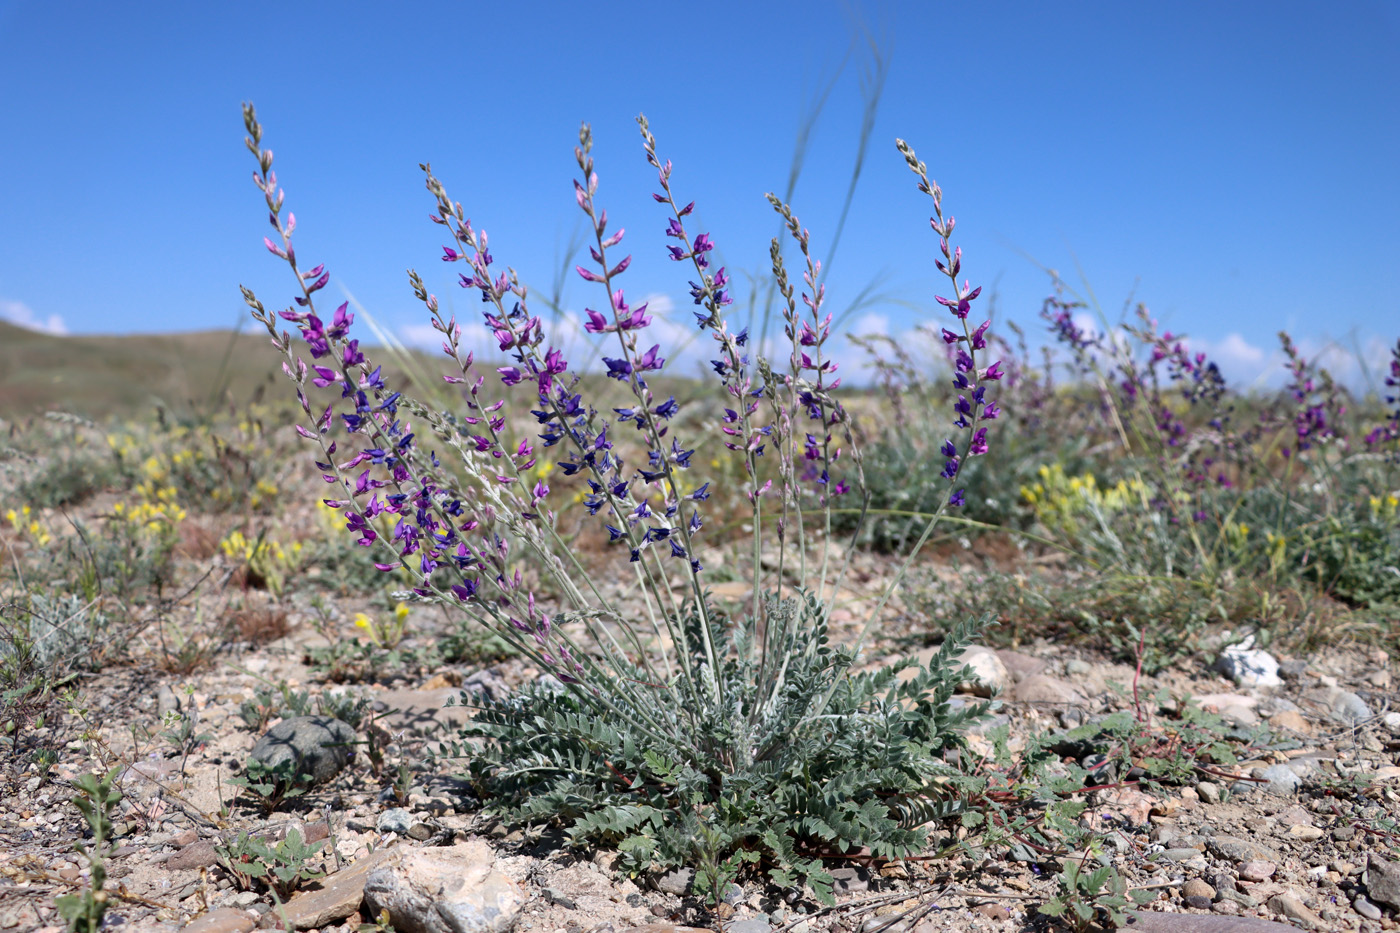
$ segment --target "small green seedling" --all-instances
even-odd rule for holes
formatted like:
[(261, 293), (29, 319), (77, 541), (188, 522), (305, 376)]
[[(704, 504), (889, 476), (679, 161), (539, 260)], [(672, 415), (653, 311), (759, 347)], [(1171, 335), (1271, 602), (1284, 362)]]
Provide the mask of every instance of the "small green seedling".
[(112, 816), (123, 795), (115, 783), (120, 769), (115, 769), (103, 776), (92, 774), (81, 776), (73, 783), (81, 794), (72, 801), (82, 814), (92, 832), (92, 844), (85, 847), (80, 840), (73, 848), (89, 863), (91, 885), (80, 893), (60, 896), (55, 899), (55, 905), (65, 920), (70, 933), (96, 933), (100, 930), (108, 901), (108, 894), (103, 890), (106, 878), (105, 861), (110, 855), (113, 827)]

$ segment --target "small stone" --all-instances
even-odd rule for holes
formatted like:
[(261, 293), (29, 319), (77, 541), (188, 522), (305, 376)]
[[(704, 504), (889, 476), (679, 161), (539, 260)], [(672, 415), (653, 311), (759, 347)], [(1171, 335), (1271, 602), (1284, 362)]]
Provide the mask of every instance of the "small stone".
[(1215, 897), (1216, 891), (1210, 884), (1198, 878), (1191, 878), (1182, 885), (1181, 891), (1184, 897), (1202, 897), (1210, 901)]
[(1279, 856), (1271, 850), (1248, 840), (1226, 835), (1210, 836), (1205, 840), (1207, 849), (1218, 858), (1239, 862), (1247, 862), (1253, 860), (1266, 860), (1277, 863)]
[(298, 892), (279, 909), (268, 913), (275, 921), (285, 915), (290, 929), (317, 929), (345, 919), (360, 910), (366, 880), (371, 870), (389, 856), (393, 850), (383, 849), (316, 882), (316, 887)]
[(1233, 900), (1227, 898), (1223, 898), (1213, 903), (1212, 908), (1216, 913), (1229, 916), (1237, 915), (1240, 910), (1240, 906)]
[(197, 841), (178, 850), (166, 859), (165, 868), (172, 870), (190, 870), (213, 866), (217, 861), (217, 855), (215, 851), (216, 841), (211, 839)]
[(1014, 697), (1019, 702), (1056, 704), (1073, 703), (1079, 699), (1070, 685), (1064, 681), (1044, 674), (1035, 674), (1026, 677), (1018, 683), (1014, 689)]
[(1071, 676), (1085, 676), (1092, 672), (1092, 666), (1087, 662), (1081, 659), (1076, 658), (1069, 661), (1066, 665), (1066, 673)]
[(233, 906), (244, 909), (250, 908), (261, 900), (261, 896), (257, 893), (252, 891), (244, 891), (236, 894), (229, 899), (229, 903)]
[(1226, 917), (1158, 912), (1135, 911), (1130, 916), (1130, 924), (1119, 929), (1136, 933), (1297, 933), (1297, 928), (1291, 925), (1249, 917)]
[(527, 898), (519, 885), (496, 869), (494, 852), (484, 841), (474, 840), (449, 847), (390, 850), (386, 859), (370, 871), (364, 884), (364, 900), (371, 917), (387, 909), (395, 928), (403, 933), (504, 933), (512, 928)]
[(1288, 834), (1291, 837), (1306, 842), (1311, 842), (1320, 839), (1324, 836), (1324, 831), (1318, 827), (1299, 824), (1291, 827)]
[(1320, 929), (1324, 927), (1324, 920), (1303, 904), (1302, 900), (1291, 894), (1283, 893), (1272, 896), (1268, 902), (1270, 909), (1310, 929)]
[(1357, 913), (1366, 918), (1371, 920), (1378, 921), (1382, 918), (1382, 913), (1378, 907), (1364, 896), (1358, 895), (1353, 903), (1353, 907)]
[(970, 646), (960, 653), (955, 662), (965, 665), (971, 670), (968, 676), (957, 688), (959, 692), (984, 697), (989, 697), (1007, 691), (1011, 686), (1011, 677), (1005, 666), (993, 650), (980, 646)]
[(1274, 714), (1269, 720), (1270, 725), (1277, 729), (1285, 730), (1301, 734), (1310, 734), (1312, 729), (1307, 719), (1301, 713), (1290, 710), (1286, 710)]
[(1009, 672), (1015, 682), (1019, 683), (1030, 677), (1043, 673), (1047, 666), (1047, 661), (1033, 656), (1011, 650), (997, 650), (995, 653)]
[(724, 928), (731, 933), (768, 933), (772, 928), (768, 920), (761, 918), (750, 918), (731, 922)]
[(1277, 764), (1261, 770), (1257, 776), (1268, 782), (1263, 785), (1263, 791), (1278, 796), (1292, 796), (1298, 791), (1302, 784), (1302, 779), (1289, 765)]
[(171, 688), (167, 685), (163, 685), (158, 688), (157, 695), (157, 714), (163, 718), (167, 712), (180, 712), (180, 702)]
[(1337, 841), (1351, 841), (1356, 835), (1357, 831), (1355, 825), (1346, 825), (1335, 827), (1332, 832), (1332, 838)]
[(833, 889), (835, 893), (840, 894), (860, 893), (868, 890), (872, 874), (867, 869), (856, 866), (846, 866), (832, 869), (830, 873), (833, 880)]
[(1156, 854), (1156, 859), (1177, 863), (1181, 863), (1202, 857), (1202, 853), (1195, 848), (1181, 847), (1174, 847), (1162, 850)]
[(1222, 797), (1222, 790), (1219, 785), (1212, 782), (1204, 781), (1196, 784), (1196, 790), (1199, 797), (1202, 801), (1208, 804), (1220, 804)]
[(1367, 893), (1372, 901), (1400, 911), (1400, 864), (1389, 861), (1372, 852), (1369, 857), (1369, 861), (1365, 879)]
[(1327, 693), (1325, 702), (1329, 705), (1331, 717), (1335, 720), (1346, 724), (1353, 725), (1369, 720), (1373, 715), (1369, 707), (1357, 694), (1332, 687)]
[(184, 927), (184, 933), (250, 933), (256, 926), (256, 919), (245, 910), (232, 907), (221, 907), (206, 913)]
[(1387, 730), (1394, 734), (1400, 735), (1400, 712), (1388, 712), (1382, 718), (1382, 723)]
[(1182, 898), (1188, 906), (1196, 909), (1205, 910), (1211, 909), (1212, 904), (1211, 899), (1203, 896), (1195, 895), (1187, 895)]
[(1276, 870), (1276, 863), (1262, 859), (1252, 859), (1239, 866), (1238, 873), (1242, 880), (1253, 882), (1263, 882), (1270, 878)]
[(662, 892), (679, 896), (683, 896), (689, 892), (694, 878), (694, 870), (687, 868), (678, 868), (666, 872), (656, 878), (656, 888)]
[(1305, 809), (1298, 805), (1293, 805), (1278, 813), (1274, 818), (1280, 823), (1291, 827), (1297, 825), (1312, 826), (1314, 822), (1312, 815)]
[(1283, 683), (1279, 676), (1280, 664), (1268, 651), (1249, 647), (1251, 639), (1242, 644), (1230, 646), (1222, 653), (1216, 664), (1218, 670), (1237, 683), (1247, 686), (1264, 687), (1279, 686)]
[(251, 756), (270, 768), (276, 768), (290, 762), (295, 764), (298, 775), (307, 774), (314, 783), (323, 783), (338, 774), (349, 762), (351, 747), (356, 740), (355, 731), (341, 720), (326, 716), (302, 716), (282, 721), (261, 737), (251, 750)]
[(393, 833), (400, 835), (407, 835), (412, 824), (412, 816), (406, 808), (392, 808), (381, 814), (376, 823), (377, 831), (384, 834)]

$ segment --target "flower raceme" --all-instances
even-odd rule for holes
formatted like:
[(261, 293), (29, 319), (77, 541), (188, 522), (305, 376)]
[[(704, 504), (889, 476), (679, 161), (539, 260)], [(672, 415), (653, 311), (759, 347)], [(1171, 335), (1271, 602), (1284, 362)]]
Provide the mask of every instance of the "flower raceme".
[[(589, 261), (574, 270), (582, 281), (601, 287), (602, 304), (585, 309), (585, 331), (609, 339), (615, 349), (602, 355), (607, 377), (625, 386), (631, 400), (607, 414), (587, 400), (580, 374), (554, 345), (514, 271), (497, 265), (486, 230), (476, 228), (425, 163), (425, 183), (437, 206), (430, 218), (450, 236), (440, 260), (463, 267), (456, 284), (478, 295), (484, 321), (506, 365), (483, 368), (462, 345), (462, 328), (412, 272), (409, 285), (427, 310), (455, 371), (443, 378), (458, 390), (465, 408), (458, 416), (431, 411), (391, 390), (352, 334), (356, 318), (345, 303), (326, 316), (315, 305), (330, 276), (324, 263), (302, 272), (293, 243), (295, 216), (288, 212), (251, 106), (245, 108), (248, 147), (259, 163), (254, 175), (275, 233), (264, 245), (295, 274), (294, 305), (273, 315), (247, 290), (244, 297), (279, 349), (307, 421), (297, 432), (321, 448), (315, 463), (333, 493), (324, 500), (362, 547), (386, 548), (380, 571), (408, 570), (417, 598), (455, 602), (484, 623), (505, 634), (567, 683), (585, 677), (588, 661), (541, 606), (519, 567), (522, 552), (535, 556), (561, 580), (566, 610), (586, 619), (612, 610), (554, 532), (553, 489), (536, 470), (544, 447), (562, 477), (580, 477), (588, 489), (576, 499), (628, 553), (659, 607), (676, 596), (665, 582), (676, 572), (689, 579), (697, 612), (709, 611), (697, 578), (704, 568), (697, 551), (710, 485), (681, 482), (695, 451), (671, 433), (681, 403), (656, 393), (650, 380), (665, 367), (667, 352), (644, 336), (654, 320), (646, 304), (630, 305), (619, 283), (633, 259), (620, 253), (626, 230), (612, 227), (600, 203), (589, 127), (580, 129), (574, 197), (590, 228)], [(752, 360), (748, 332), (729, 328), (724, 309), (733, 302), (727, 269), (713, 266), (714, 239), (686, 229), (695, 202), (681, 204), (672, 191), (672, 164), (658, 156), (646, 119), (639, 119), (647, 162), (657, 171), (670, 260), (692, 264), (696, 324), (716, 343), (713, 367), (728, 399), (719, 425), (726, 447), (742, 456), (757, 540), (760, 503), (773, 484), (759, 478), (759, 459), (776, 445), (784, 468), (783, 509), (810, 495), (823, 507), (852, 488), (849, 479), (832, 474), (843, 453), (836, 432), (850, 440), (849, 417), (836, 397), (838, 365), (826, 349), (833, 323), (807, 233), (784, 204), (769, 196), (805, 259), (800, 313), (775, 240), (773, 252), (792, 352), (786, 375)], [(963, 326), (957, 344), (955, 424), (966, 436), (945, 444), (945, 477), (955, 480), (961, 460), (989, 451), (987, 426), (1000, 412), (987, 389), (1002, 376), (998, 363), (982, 366), (989, 322), (973, 328), (967, 318), (982, 289), (957, 284), (963, 255), (948, 244), (955, 222), (942, 216), (940, 191), (908, 148), (900, 144), (924, 191), (932, 195), (943, 257), (938, 266), (952, 281), (954, 298), (937, 298)], [(507, 418), (507, 395), (526, 391), (536, 434), (519, 438)], [(646, 461), (627, 464), (616, 444), (629, 428)], [(297, 327), (313, 362), (298, 356), (279, 319)], [(312, 389), (331, 394), (330, 402), (312, 407)], [(444, 447), (457, 454), (450, 470), (437, 457)], [(804, 413), (812, 429), (798, 432), (792, 421)], [(771, 402), (771, 418), (760, 417), (760, 401)], [(961, 489), (947, 503), (961, 504)]]
[[(935, 214), (928, 223), (938, 237), (942, 259), (935, 260), (937, 268), (950, 281), (953, 297), (935, 296), (937, 303), (949, 310), (961, 327), (961, 333), (942, 327), (940, 336), (953, 354), (953, 385), (958, 394), (953, 406), (955, 427), (966, 432), (966, 439), (960, 446), (950, 438), (939, 448), (945, 459), (940, 475), (951, 482), (955, 480), (966, 458), (985, 454), (989, 451), (988, 428), (980, 423), (994, 420), (1001, 414), (997, 401), (986, 396), (991, 385), (1004, 377), (1000, 360), (979, 369), (977, 353), (989, 347), (987, 336), (990, 320), (972, 329), (969, 322), (973, 302), (981, 295), (982, 287), (972, 287), (966, 278), (960, 286), (957, 278), (961, 271), (962, 249), (950, 243), (957, 219), (942, 212), (942, 189), (928, 177), (926, 166), (904, 140), (898, 140), (897, 145), (911, 171), (919, 178), (918, 189), (933, 199)], [(946, 504), (957, 507), (964, 503), (965, 492), (960, 487), (949, 496)]]

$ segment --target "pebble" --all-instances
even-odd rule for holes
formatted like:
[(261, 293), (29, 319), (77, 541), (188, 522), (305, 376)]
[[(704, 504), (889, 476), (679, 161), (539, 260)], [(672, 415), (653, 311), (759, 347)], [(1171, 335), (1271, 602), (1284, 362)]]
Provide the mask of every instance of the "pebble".
[(1333, 688), (1328, 695), (1331, 717), (1337, 721), (1353, 725), (1368, 720), (1372, 717), (1372, 712), (1367, 704), (1355, 693)]
[(1243, 880), (1254, 882), (1264, 882), (1276, 872), (1276, 863), (1261, 859), (1252, 859), (1239, 866), (1239, 877)]
[(1215, 898), (1216, 891), (1210, 884), (1198, 878), (1192, 878), (1184, 883), (1181, 889), (1182, 895), (1188, 898), (1196, 897), (1204, 898), (1208, 903)]
[(1204, 781), (1196, 784), (1196, 790), (1199, 797), (1202, 801), (1208, 804), (1220, 804), (1222, 797), (1222, 790), (1219, 785), (1212, 782)]
[(1218, 858), (1239, 862), (1248, 862), (1254, 860), (1266, 860), (1276, 864), (1278, 860), (1277, 854), (1258, 844), (1248, 840), (1226, 835), (1208, 837), (1205, 841), (1208, 850)]
[(685, 895), (689, 890), (695, 874), (693, 870), (688, 868), (680, 868), (665, 872), (656, 879), (656, 887), (662, 892), (680, 896)]
[(739, 920), (731, 922), (724, 927), (731, 933), (768, 933), (772, 928), (770, 922), (763, 917)]
[(1289, 836), (1306, 842), (1316, 841), (1324, 836), (1324, 832), (1320, 827), (1298, 824), (1291, 827), (1289, 831)]
[(1156, 855), (1157, 859), (1173, 862), (1182, 862), (1201, 857), (1202, 853), (1198, 850), (1193, 848), (1169, 848), (1160, 851)]
[(1259, 770), (1257, 776), (1268, 782), (1262, 786), (1265, 792), (1279, 796), (1292, 796), (1298, 791), (1302, 784), (1302, 779), (1296, 772), (1287, 765), (1279, 764)]
[(1218, 659), (1216, 667), (1222, 673), (1239, 684), (1247, 686), (1279, 686), (1283, 683), (1279, 676), (1280, 666), (1278, 660), (1268, 652), (1261, 649), (1250, 648), (1247, 643), (1228, 647)]
[(1272, 896), (1268, 903), (1271, 910), (1312, 929), (1319, 929), (1325, 926), (1324, 921), (1298, 898), (1291, 894), (1284, 893)]
[(1353, 903), (1353, 907), (1357, 913), (1366, 918), (1372, 920), (1377, 921), (1381, 920), (1382, 916), (1380, 909), (1363, 895), (1359, 895)]
[(1226, 915), (1235, 915), (1239, 913), (1240, 909), (1240, 905), (1233, 900), (1227, 898), (1223, 898), (1213, 903), (1212, 908), (1215, 912)]
[(1301, 713), (1290, 710), (1286, 710), (1274, 714), (1269, 720), (1270, 725), (1277, 729), (1283, 729), (1298, 733), (1309, 734), (1312, 730), (1306, 718)]
[(408, 810), (404, 808), (392, 808), (381, 814), (376, 822), (376, 829), (383, 834), (394, 833), (400, 835), (407, 835), (413, 820)]
[(1400, 712), (1388, 712), (1382, 719), (1382, 723), (1387, 730), (1394, 734), (1400, 734)]

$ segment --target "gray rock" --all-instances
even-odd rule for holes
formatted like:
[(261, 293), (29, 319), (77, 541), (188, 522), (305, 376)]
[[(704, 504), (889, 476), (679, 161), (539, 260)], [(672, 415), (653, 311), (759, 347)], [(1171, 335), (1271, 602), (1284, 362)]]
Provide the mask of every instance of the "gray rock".
[(1260, 770), (1257, 776), (1267, 781), (1263, 788), (1268, 793), (1280, 796), (1290, 797), (1297, 793), (1302, 784), (1302, 779), (1294, 770), (1283, 764), (1277, 764)]
[(1352, 725), (1369, 720), (1372, 716), (1372, 712), (1367, 704), (1355, 693), (1334, 688), (1328, 691), (1327, 700), (1331, 717), (1336, 721)]
[(730, 933), (768, 933), (772, 928), (768, 920), (761, 918), (749, 918), (728, 923), (725, 928)]
[(1178, 863), (1184, 863), (1199, 859), (1204, 862), (1203, 853), (1194, 848), (1180, 847), (1175, 847), (1162, 850), (1154, 854), (1154, 860)]
[(955, 661), (967, 666), (972, 671), (958, 687), (959, 692), (971, 694), (982, 697), (990, 697), (1007, 691), (1012, 686), (1010, 673), (995, 652), (983, 646), (970, 646), (962, 651)]
[(394, 851), (369, 873), (364, 886), (364, 900), (370, 917), (386, 910), (397, 933), (505, 933), (512, 928), (527, 898), (518, 884), (496, 870), (494, 853), (484, 841), (474, 840), (448, 847)]
[(1230, 836), (1209, 836), (1204, 843), (1211, 854), (1219, 858), (1237, 862), (1247, 862), (1253, 860), (1267, 860), (1278, 864), (1280, 856), (1272, 850), (1248, 840)]
[(1367, 893), (1372, 901), (1400, 911), (1400, 864), (1389, 861), (1372, 852), (1370, 856), (1365, 879)]
[(382, 849), (314, 883), (314, 887), (299, 892), (269, 916), (278, 921), (285, 917), (289, 929), (295, 930), (318, 929), (349, 917), (361, 908), (364, 886), (370, 871), (385, 860), (394, 851)]
[(157, 712), (162, 718), (168, 712), (178, 712), (180, 709), (180, 703), (174, 691), (167, 685), (163, 685), (158, 689), (157, 696)]
[(1268, 904), (1271, 910), (1288, 918), (1309, 929), (1320, 929), (1325, 926), (1324, 921), (1298, 898), (1291, 894), (1283, 893), (1275, 895), (1269, 899)]
[(1238, 872), (1241, 879), (1252, 882), (1262, 882), (1272, 877), (1277, 868), (1276, 862), (1265, 859), (1252, 859), (1239, 866)]
[(216, 841), (211, 839), (197, 841), (180, 849), (167, 858), (165, 865), (168, 870), (192, 870), (200, 868), (213, 866), (217, 861), (217, 855), (215, 851)]
[(184, 927), (184, 933), (248, 933), (256, 927), (256, 918), (244, 910), (233, 907), (222, 907), (206, 913)]
[(1359, 895), (1353, 902), (1353, 907), (1357, 913), (1366, 918), (1371, 920), (1378, 921), (1382, 919), (1382, 913), (1378, 907), (1364, 896)]
[(864, 892), (869, 889), (871, 874), (868, 869), (856, 866), (845, 866), (832, 869), (830, 873), (833, 879), (833, 891), (838, 894), (847, 894)]
[(1045, 660), (1019, 652), (1010, 650), (997, 650), (996, 654), (1010, 673), (1013, 680), (1019, 683), (1027, 678), (1042, 673), (1048, 665)]
[(1015, 699), (1020, 702), (1061, 704), (1075, 702), (1079, 699), (1072, 688), (1067, 682), (1045, 674), (1033, 674), (1027, 676), (1018, 683), (1014, 690)]
[(1089, 674), (1092, 670), (1092, 666), (1087, 662), (1080, 659), (1073, 659), (1066, 663), (1066, 673), (1071, 676), (1083, 676)]
[(1382, 719), (1382, 723), (1387, 730), (1394, 734), (1400, 735), (1400, 712), (1387, 712)]
[(1283, 683), (1279, 676), (1279, 661), (1266, 651), (1241, 644), (1226, 648), (1217, 661), (1216, 669), (1240, 685), (1255, 686), (1279, 686)]
[(376, 828), (381, 834), (394, 833), (400, 835), (407, 835), (412, 824), (412, 816), (406, 808), (392, 808), (381, 814), (376, 823)]
[(1200, 915), (1182, 913), (1146, 912), (1136, 911), (1131, 916), (1131, 924), (1123, 928), (1138, 933), (1297, 933), (1297, 927), (1272, 921), (1247, 917)]
[(1221, 802), (1222, 796), (1222, 792), (1219, 785), (1208, 781), (1202, 781), (1197, 784), (1196, 789), (1198, 795), (1201, 800), (1208, 804), (1217, 804)]
[(251, 750), (251, 756), (269, 768), (276, 768), (288, 762), (294, 762), (298, 774), (310, 775), (314, 783), (322, 783), (334, 777), (350, 760), (351, 746), (356, 740), (355, 731), (341, 720), (325, 716), (305, 716), (281, 721), (260, 738)]
[(693, 883), (695, 872), (689, 868), (681, 868), (667, 871), (655, 879), (656, 888), (662, 892), (679, 896), (683, 896), (689, 892)]

